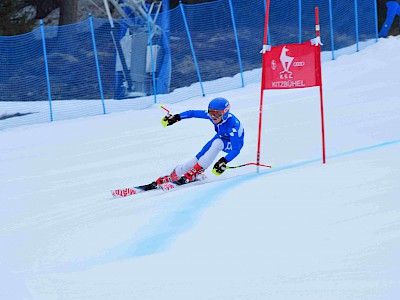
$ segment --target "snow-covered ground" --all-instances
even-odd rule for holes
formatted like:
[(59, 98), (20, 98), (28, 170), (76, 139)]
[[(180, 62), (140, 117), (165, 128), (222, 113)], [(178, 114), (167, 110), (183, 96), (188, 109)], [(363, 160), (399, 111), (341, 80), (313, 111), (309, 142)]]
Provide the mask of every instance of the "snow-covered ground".
[[(185, 120), (165, 129), (159, 122), (165, 111), (156, 106), (145, 110), (124, 112), (0, 130), (0, 299), (106, 299), (256, 299), (289, 300), (330, 299), (395, 300), (400, 298), (400, 103), (398, 94), (400, 63), (400, 38), (391, 37), (352, 55), (344, 55), (323, 65), (327, 155), (327, 164), (322, 164), (318, 89), (283, 91), (266, 91), (265, 98), (261, 161), (275, 167), (256, 174), (254, 166), (228, 170), (218, 178), (207, 169), (208, 182), (169, 192), (156, 191), (116, 200), (111, 198), (110, 189), (146, 183), (169, 172), (178, 162), (192, 157), (214, 133), (210, 122), (203, 120)], [(223, 96), (231, 101), (232, 112), (245, 124), (246, 142), (242, 152), (232, 165), (256, 161), (258, 111), (260, 87), (256, 83), (242, 88), (174, 104), (164, 104), (174, 113), (189, 109), (205, 109), (212, 97)]]

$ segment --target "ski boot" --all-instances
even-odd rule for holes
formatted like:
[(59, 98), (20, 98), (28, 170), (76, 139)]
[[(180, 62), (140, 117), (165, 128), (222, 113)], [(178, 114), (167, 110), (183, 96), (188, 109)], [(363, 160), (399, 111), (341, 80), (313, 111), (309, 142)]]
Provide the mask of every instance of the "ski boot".
[(197, 163), (194, 167), (184, 174), (180, 179), (175, 182), (176, 184), (181, 185), (186, 184), (190, 182), (195, 181), (197, 175), (203, 173), (205, 170)]
[(179, 176), (177, 174), (175, 170), (173, 170), (173, 172), (169, 175), (163, 176), (158, 178), (155, 182), (158, 186), (159, 185), (170, 182), (174, 182), (179, 180)]

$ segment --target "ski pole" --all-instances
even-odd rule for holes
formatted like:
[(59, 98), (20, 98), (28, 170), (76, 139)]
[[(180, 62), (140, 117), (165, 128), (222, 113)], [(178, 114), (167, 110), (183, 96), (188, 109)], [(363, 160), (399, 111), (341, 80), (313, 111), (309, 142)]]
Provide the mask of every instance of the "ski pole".
[(160, 105), (160, 108), (164, 109), (167, 113), (169, 116), (170, 112), (167, 108), (164, 107), (164, 106)]
[(269, 165), (262, 164), (251, 162), (250, 163), (242, 164), (243, 165), (231, 166), (227, 166), (227, 169), (232, 169), (248, 166), (253, 165), (262, 167), (271, 168), (273, 167)]
[[(166, 118), (164, 117), (161, 119), (161, 123), (163, 127), (166, 127), (168, 125), (168, 121), (164, 119)], [(161, 108), (167, 112), (167, 113), (166, 117), (167, 117), (171, 116), (170, 111), (166, 108), (164, 106), (160, 105), (160, 109)]]

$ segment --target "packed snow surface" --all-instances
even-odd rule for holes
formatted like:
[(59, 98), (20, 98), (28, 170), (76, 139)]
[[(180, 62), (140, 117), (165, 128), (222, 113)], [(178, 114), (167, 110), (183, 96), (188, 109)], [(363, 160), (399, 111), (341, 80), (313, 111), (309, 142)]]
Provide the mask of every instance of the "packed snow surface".
[[(208, 170), (205, 184), (195, 184), (170, 192), (155, 191), (113, 200), (109, 190), (147, 183), (170, 172), (175, 165), (194, 156), (214, 134), (212, 124), (205, 120), (185, 120), (164, 129), (159, 123), (165, 112), (156, 105), (144, 110), (115, 113), (93, 117), (11, 128), (0, 131), (0, 299), (32, 299), (104, 300), (117, 299), (182, 299), (361, 300), (400, 300), (400, 103), (399, 98), (400, 38), (384, 39), (360, 52), (323, 63), (323, 74), (327, 164), (322, 164), (321, 122), (319, 88), (284, 91), (266, 91), (264, 100), (261, 162), (274, 167), (257, 172), (255, 166), (232, 169), (217, 177)], [(231, 166), (256, 161), (260, 84), (250, 84), (242, 88), (174, 104), (164, 103), (173, 114), (191, 109), (205, 109), (212, 98), (222, 96), (231, 101), (231, 110), (245, 126), (245, 147)], [(256, 70), (245, 75), (261, 74)]]

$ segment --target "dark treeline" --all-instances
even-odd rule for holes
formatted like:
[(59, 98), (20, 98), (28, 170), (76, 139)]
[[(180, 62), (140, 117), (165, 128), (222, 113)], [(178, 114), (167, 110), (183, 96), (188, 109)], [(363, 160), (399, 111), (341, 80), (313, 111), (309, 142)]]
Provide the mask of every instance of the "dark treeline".
[[(0, 0), (0, 36), (6, 36), (22, 34), (32, 31), (37, 25), (39, 19), (43, 19), (56, 9), (60, 8), (59, 20), (58, 25), (64, 25), (74, 23), (80, 21), (78, 15), (79, 3), (83, 3), (85, 2), (92, 3), (95, 1), (83, 0)], [(386, 2), (391, 1), (396, 1), (400, 3), (400, 0), (376, 0), (378, 9), (378, 27), (380, 29), (386, 18)], [(400, 30), (399, 21), (400, 17), (396, 17), (394, 22), (388, 35), (398, 35)], [(216, 0), (181, 0), (182, 4), (197, 4), (214, 1)], [(170, 7), (174, 8), (179, 5), (179, 0), (170, 0)], [(102, 1), (97, 1), (99, 7), (102, 7)], [(28, 10), (29, 7), (34, 7), (34, 10)], [(157, 1), (155, 0), (145, 0), (148, 2)], [(87, 17), (87, 14), (83, 16)], [(106, 17), (105, 13), (103, 17)]]
[[(0, 36), (6, 36), (22, 34), (33, 30), (38, 20), (44, 18), (55, 9), (60, 8), (59, 21), (59, 25), (64, 25), (74, 23), (79, 21), (77, 17), (78, 9), (78, 0), (0, 0)], [(31, 7), (35, 7), (32, 11)]]

